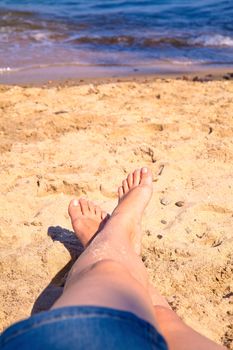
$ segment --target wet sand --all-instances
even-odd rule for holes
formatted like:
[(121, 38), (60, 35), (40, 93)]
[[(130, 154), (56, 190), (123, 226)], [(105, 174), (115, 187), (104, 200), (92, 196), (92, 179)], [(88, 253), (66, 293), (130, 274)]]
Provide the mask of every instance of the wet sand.
[(220, 81), (197, 81), (150, 78), (135, 78), (128, 81), (111, 80), (65, 84), (50, 84), (40, 87), (0, 86), (0, 137), (1, 158), (0, 197), (1, 214), (0, 221), (1, 251), (0, 324), (2, 329), (14, 322), (49, 307), (61, 292), (68, 271), (73, 261), (81, 252), (81, 245), (74, 236), (67, 212), (68, 203), (74, 196), (87, 197), (100, 204), (110, 213), (117, 202), (116, 188), (129, 171), (145, 165), (151, 168), (155, 177), (153, 197), (144, 217), (143, 259), (153, 283), (167, 298), (171, 305), (186, 322), (205, 335), (231, 349), (232, 329), (230, 320), (232, 305), (232, 271), (233, 181), (232, 165), (233, 159), (233, 80), (227, 79)]

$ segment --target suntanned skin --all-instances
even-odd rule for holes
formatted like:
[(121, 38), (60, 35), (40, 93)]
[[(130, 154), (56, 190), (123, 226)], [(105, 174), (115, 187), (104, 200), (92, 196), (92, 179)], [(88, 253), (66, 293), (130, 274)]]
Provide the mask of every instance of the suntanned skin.
[(142, 168), (130, 173), (118, 189), (119, 202), (111, 216), (89, 201), (83, 199), (71, 201), (68, 209), (74, 231), (82, 243), (85, 249), (70, 271), (62, 296), (56, 301), (52, 308), (56, 308), (74, 305), (90, 305), (110, 307), (131, 312), (154, 325), (164, 337), (170, 350), (219, 350), (224, 348), (196, 332), (186, 325), (171, 309), (165, 298), (149, 283), (147, 273), (140, 257), (142, 232), (140, 224), (143, 213), (152, 195), (152, 175), (150, 169)]

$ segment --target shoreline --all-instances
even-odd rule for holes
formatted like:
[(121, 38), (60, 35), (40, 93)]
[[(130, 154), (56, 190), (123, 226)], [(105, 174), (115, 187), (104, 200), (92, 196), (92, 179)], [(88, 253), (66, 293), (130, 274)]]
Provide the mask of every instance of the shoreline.
[[(179, 79), (204, 82), (218, 80), (233, 80), (233, 66), (228, 67), (224, 66), (224, 67), (207, 68), (202, 67), (190, 69), (190, 66), (188, 69), (171, 71), (165, 70), (152, 73), (141, 72), (137, 70), (132, 73), (128, 71), (123, 74), (116, 74), (110, 70), (102, 70), (97, 73), (84, 71), (71, 70), (72, 75), (68, 74), (66, 78), (66, 70), (61, 70), (60, 74), (58, 69), (54, 76), (52, 73), (51, 77), (48, 77), (48, 71), (51, 69), (45, 70), (45, 76), (38, 73), (33, 72), (31, 79), (29, 74), (28, 76), (23, 70), (17, 77), (17, 73), (8, 73), (0, 74), (0, 85), (19, 86), (27, 87), (34, 86), (66, 86), (83, 85), (92, 83), (101, 84), (105, 84), (106, 82), (143, 81), (150, 81), (156, 79)], [(63, 77), (59, 77), (59, 75), (63, 75)]]

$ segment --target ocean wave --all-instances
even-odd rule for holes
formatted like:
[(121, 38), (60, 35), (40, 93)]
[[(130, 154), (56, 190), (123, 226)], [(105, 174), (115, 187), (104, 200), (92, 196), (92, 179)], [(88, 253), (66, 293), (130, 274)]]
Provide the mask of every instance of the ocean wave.
[(146, 48), (155, 48), (161, 46), (171, 46), (177, 48), (193, 47), (197, 46), (202, 47), (233, 47), (233, 37), (217, 35), (201, 35), (197, 37), (193, 38), (173, 37), (169, 36), (165, 37), (145, 37), (125, 35), (113, 36), (82, 36), (68, 39), (67, 42), (74, 44), (85, 44), (94, 45), (111, 46), (118, 45), (128, 47), (136, 46)]
[(67, 40), (71, 42), (71, 43), (82, 44), (87, 44), (106, 45), (110, 45), (123, 44), (129, 46), (131, 46), (136, 43), (137, 40), (138, 39), (132, 36), (127, 36), (123, 35), (125, 36), (83, 36), (76, 38), (72, 38), (71, 40)]
[(114, 45), (122, 45), (128, 47), (134, 46), (134, 45), (138, 46), (151, 48), (162, 45), (170, 45), (176, 47), (183, 47), (189, 45), (188, 41), (182, 38), (168, 37), (160, 37), (150, 38), (137, 36), (123, 35), (116, 36), (82, 36), (68, 40), (67, 41), (74, 44), (90, 44), (107, 46)]
[(200, 36), (189, 40), (190, 45), (199, 45), (207, 47), (233, 47), (233, 38), (229, 37), (230, 36), (225, 36), (218, 34), (212, 35), (209, 34), (205, 35), (200, 35)]

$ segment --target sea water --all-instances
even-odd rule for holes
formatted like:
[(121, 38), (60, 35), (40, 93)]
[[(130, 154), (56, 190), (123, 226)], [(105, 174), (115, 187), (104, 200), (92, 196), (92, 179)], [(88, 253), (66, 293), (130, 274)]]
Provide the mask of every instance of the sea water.
[(108, 71), (117, 74), (150, 73), (154, 72), (191, 69), (195, 66), (210, 67), (220, 67), (224, 66), (233, 67), (233, 0), (153, 0), (131, 0), (127, 1), (117, 0), (0, 0), (0, 81), (18, 74), (25, 77), (30, 73), (34, 77), (43, 75), (48, 78), (58, 77), (64, 78), (106, 74)]

